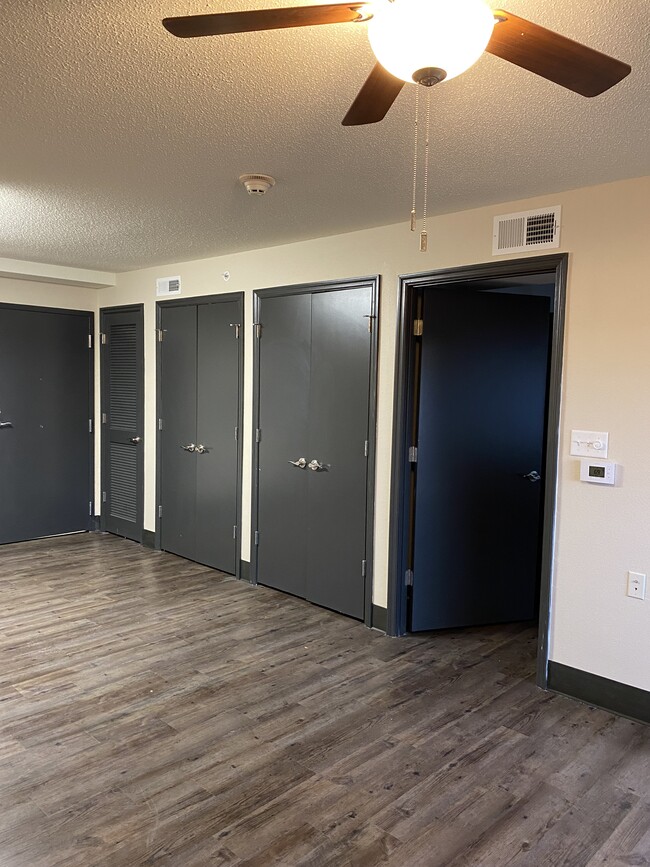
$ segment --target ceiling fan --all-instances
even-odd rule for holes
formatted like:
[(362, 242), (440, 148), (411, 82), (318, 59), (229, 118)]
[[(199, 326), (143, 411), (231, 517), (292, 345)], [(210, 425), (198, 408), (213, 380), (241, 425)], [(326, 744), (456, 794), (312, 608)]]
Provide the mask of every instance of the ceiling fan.
[(164, 18), (163, 25), (173, 36), (188, 38), (348, 22), (368, 22), (368, 36), (377, 61), (342, 122), (344, 126), (366, 124), (382, 120), (406, 82), (429, 86), (452, 78), (469, 68), (486, 51), (586, 97), (593, 97), (612, 87), (632, 71), (629, 65), (506, 11), (490, 9), (483, 0), (373, 0), (369, 2), (342, 3), (207, 14)]

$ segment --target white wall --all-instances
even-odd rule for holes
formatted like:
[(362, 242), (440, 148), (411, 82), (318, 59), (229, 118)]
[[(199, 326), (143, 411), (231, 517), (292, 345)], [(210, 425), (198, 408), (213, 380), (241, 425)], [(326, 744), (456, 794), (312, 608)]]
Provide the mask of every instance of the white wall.
[[(181, 274), (185, 296), (244, 290), (246, 302), (246, 328), (243, 559), (249, 558), (250, 512), (246, 498), (250, 489), (252, 394), (252, 293), (255, 288), (381, 274), (379, 386), (377, 448), (374, 603), (386, 604), (390, 465), (397, 288), (398, 275), (490, 261), (493, 215), (555, 204), (562, 204), (562, 250), (570, 253), (561, 432), (561, 447), (552, 618), (551, 659), (650, 691), (650, 598), (643, 603), (625, 596), (626, 570), (650, 572), (650, 470), (645, 454), (646, 431), (650, 430), (650, 278), (650, 178), (642, 178), (442, 216), (431, 221), (428, 254), (418, 253), (417, 238), (402, 224), (295, 244), (118, 275), (117, 287), (99, 290), (99, 306), (145, 302), (146, 452), (145, 527), (155, 528), (155, 277)], [(623, 484), (615, 488), (591, 486), (577, 481), (577, 461), (568, 455), (571, 428), (610, 431), (610, 456), (623, 466)], [(227, 284), (221, 276), (225, 270), (232, 275)]]

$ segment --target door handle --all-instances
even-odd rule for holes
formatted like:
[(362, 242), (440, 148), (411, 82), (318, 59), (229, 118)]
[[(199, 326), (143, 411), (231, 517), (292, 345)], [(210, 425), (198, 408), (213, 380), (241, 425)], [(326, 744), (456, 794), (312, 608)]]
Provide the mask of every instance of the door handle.
[(0, 429), (5, 428), (12, 428), (13, 426), (12, 422), (0, 422)]
[(193, 452), (197, 449), (194, 443), (190, 443), (190, 444), (181, 446), (182, 449), (188, 452)]
[(318, 459), (314, 459), (308, 463), (309, 469), (316, 472), (325, 469), (324, 465), (317, 460)]
[(530, 472), (522, 475), (523, 478), (528, 479), (532, 483), (537, 482), (541, 479), (541, 475), (535, 470), (531, 470)]
[(195, 448), (196, 453), (201, 454), (208, 452), (208, 448), (201, 444), (197, 444)]
[(143, 439), (139, 436), (134, 437), (130, 438), (130, 442), (133, 444), (139, 444), (142, 440)]
[(302, 457), (295, 461), (288, 460), (290, 461), (287, 462), (296, 467), (303, 469), (307, 466), (307, 462), (305, 458), (303, 457)]

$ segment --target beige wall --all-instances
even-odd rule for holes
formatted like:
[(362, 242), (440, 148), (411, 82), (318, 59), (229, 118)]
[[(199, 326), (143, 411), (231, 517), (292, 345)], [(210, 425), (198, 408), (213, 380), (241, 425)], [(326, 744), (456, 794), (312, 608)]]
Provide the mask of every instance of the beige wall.
[[(492, 216), (547, 205), (562, 204), (562, 250), (570, 253), (563, 388), (557, 526), (553, 584), (551, 659), (650, 691), (650, 597), (644, 603), (625, 596), (626, 570), (650, 572), (650, 471), (644, 452), (646, 431), (650, 430), (650, 284), (649, 177), (442, 216), (431, 221), (429, 253), (419, 254), (416, 239), (403, 224), (261, 250), (118, 275), (117, 287), (98, 290), (100, 306), (145, 302), (146, 452), (145, 527), (155, 528), (155, 277), (181, 274), (184, 297), (235, 290), (246, 292), (246, 328), (243, 559), (249, 558), (250, 511), (249, 507), (252, 403), (252, 291), (278, 285), (381, 274), (379, 386), (377, 448), (374, 603), (386, 604), (390, 463), (397, 287), (399, 274), (491, 261)], [(575, 428), (610, 431), (610, 457), (622, 465), (622, 483), (615, 488), (591, 486), (577, 481), (577, 460), (568, 456), (570, 429)], [(9, 300), (0, 284), (0, 300)], [(227, 283), (222, 276), (226, 270), (232, 275)]]

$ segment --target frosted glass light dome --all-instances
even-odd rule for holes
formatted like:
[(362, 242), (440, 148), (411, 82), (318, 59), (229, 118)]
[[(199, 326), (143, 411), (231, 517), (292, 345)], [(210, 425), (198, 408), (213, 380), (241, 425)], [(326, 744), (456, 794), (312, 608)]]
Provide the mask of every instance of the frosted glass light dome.
[(421, 69), (434, 68), (444, 70), (447, 80), (459, 75), (476, 62), (483, 52), (491, 36), (495, 21), (492, 11), (483, 0), (393, 0), (378, 0), (373, 5), (373, 16), (368, 23), (368, 36), (372, 49), (381, 65), (395, 76), (408, 82), (414, 82), (413, 74)]

